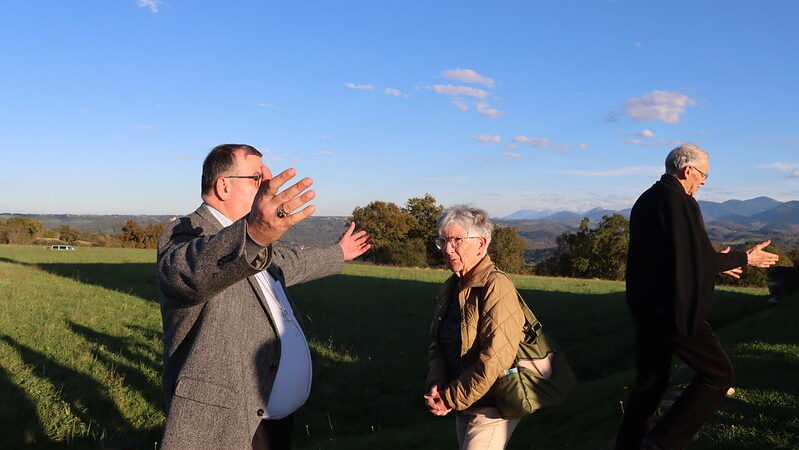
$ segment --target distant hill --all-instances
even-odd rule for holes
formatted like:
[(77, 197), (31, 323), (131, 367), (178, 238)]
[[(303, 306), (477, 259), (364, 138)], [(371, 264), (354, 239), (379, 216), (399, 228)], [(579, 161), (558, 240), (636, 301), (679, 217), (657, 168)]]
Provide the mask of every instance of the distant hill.
[[(125, 222), (132, 219), (141, 225), (154, 223), (169, 222), (177, 216), (159, 215), (115, 215), (29, 214), (4, 213), (0, 215), (0, 220), (6, 220), (12, 217), (28, 217), (42, 222), (45, 228), (53, 229), (65, 224), (76, 229), (97, 234), (116, 234), (120, 233)], [(337, 242), (346, 228), (346, 217), (322, 216), (311, 216), (288, 231), (281, 240), (282, 244), (305, 246), (325, 246)]]
[(0, 220), (6, 220), (12, 217), (26, 217), (34, 219), (41, 222), (45, 228), (53, 229), (65, 224), (75, 229), (97, 234), (115, 234), (120, 233), (124, 224), (128, 220), (133, 220), (141, 225), (145, 225), (153, 223), (168, 222), (176, 216), (162, 215), (89, 215), (67, 214), (31, 214), (1, 213)]
[(751, 219), (758, 221), (769, 223), (784, 222), (799, 224), (799, 201), (791, 201), (779, 205), (771, 209), (752, 215)]
[(768, 197), (758, 197), (747, 200), (728, 200), (721, 203), (706, 201), (698, 201), (704, 217), (705, 221), (708, 222), (722, 218), (729, 215), (737, 215), (749, 217), (782, 205), (783, 203)]

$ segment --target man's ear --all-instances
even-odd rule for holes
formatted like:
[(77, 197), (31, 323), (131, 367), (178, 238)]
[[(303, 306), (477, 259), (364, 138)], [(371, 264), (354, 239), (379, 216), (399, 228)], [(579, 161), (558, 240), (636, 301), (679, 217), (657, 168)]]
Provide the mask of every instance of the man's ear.
[(687, 173), (691, 168), (690, 166), (686, 166), (681, 169), (680, 170), (678, 177), (680, 179), (687, 179)]
[(487, 254), (488, 240), (486, 237), (481, 237), (479, 238), (480, 242), (480, 246), (479, 250), (483, 255)]
[(214, 189), (216, 197), (223, 201), (228, 200), (231, 194), (230, 189), (230, 183), (223, 177), (218, 177), (214, 184)]

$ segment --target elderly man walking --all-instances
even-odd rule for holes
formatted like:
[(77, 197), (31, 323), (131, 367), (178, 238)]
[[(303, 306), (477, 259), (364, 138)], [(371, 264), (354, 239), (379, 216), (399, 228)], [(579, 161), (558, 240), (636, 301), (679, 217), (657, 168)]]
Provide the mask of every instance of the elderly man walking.
[(161, 449), (285, 449), (290, 447), (292, 415), (307, 399), (311, 383), (311, 364), (309, 348), (299, 322), (300, 316), (288, 297), (285, 287), (340, 272), (343, 261), (358, 257), (370, 247), (368, 235), (363, 231), (354, 233), (354, 222), (338, 243), (327, 248), (299, 251), (273, 250), (272, 245), (288, 229), (310, 215), (315, 207), (303, 205), (315, 197), (309, 177), (282, 191), (278, 191), (296, 172), (291, 168), (273, 177), (261, 160), (261, 153), (251, 146), (230, 144), (215, 147), (204, 160), (202, 178), (202, 204), (194, 213), (173, 222), (162, 234), (158, 244), (157, 275), (164, 332), (164, 387), (168, 414)]
[[(626, 281), (626, 299), (636, 325), (637, 352), (636, 357), (637, 378), (625, 407), (623, 419), (617, 436), (616, 449), (682, 449), (716, 409), (733, 381), (732, 365), (705, 318), (713, 295), (716, 276), (721, 272), (738, 278), (744, 264), (765, 268), (775, 263), (779, 257), (761, 250), (771, 242), (764, 242), (745, 252), (730, 251), (716, 252), (712, 246), (705, 229), (699, 206), (693, 196), (709, 177), (709, 162), (707, 153), (691, 143), (672, 149), (665, 161), (666, 174), (637, 199), (630, 216), (630, 237)], [(651, 419), (668, 386), (673, 353), (697, 372), (694, 379), (657, 424), (652, 424)]]

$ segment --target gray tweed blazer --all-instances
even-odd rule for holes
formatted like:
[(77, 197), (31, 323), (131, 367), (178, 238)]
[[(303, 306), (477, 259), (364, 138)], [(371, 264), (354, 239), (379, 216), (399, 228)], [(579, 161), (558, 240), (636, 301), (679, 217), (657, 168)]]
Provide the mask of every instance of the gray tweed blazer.
[(160, 237), (158, 245), (157, 276), (164, 332), (164, 365), (163, 382), (166, 399), (167, 419), (161, 449), (249, 449), (256, 428), (261, 420), (260, 411), (268, 401), (280, 358), (280, 345), (268, 307), (253, 275), (265, 269), (286, 287), (340, 272), (343, 265), (343, 254), (339, 245), (313, 250), (272, 250), (271, 246), (260, 247), (247, 237), (245, 220), (241, 219), (223, 229), (205, 204), (193, 213), (170, 224)]

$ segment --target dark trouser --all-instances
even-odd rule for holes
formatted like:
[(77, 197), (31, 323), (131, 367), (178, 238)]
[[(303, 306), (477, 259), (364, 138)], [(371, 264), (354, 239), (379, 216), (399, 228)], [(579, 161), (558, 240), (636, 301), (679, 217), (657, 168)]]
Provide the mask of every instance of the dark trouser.
[[(689, 336), (680, 336), (659, 332), (644, 322), (637, 322), (637, 378), (626, 405), (616, 444), (616, 450), (637, 449), (647, 432), (655, 444), (664, 449), (675, 450), (684, 448), (699, 429), (715, 410), (733, 382), (734, 373), (731, 363), (707, 322), (703, 320), (697, 326), (696, 334)], [(687, 388), (657, 424), (649, 431), (650, 421), (668, 387), (672, 354), (676, 354), (697, 373)]]
[(252, 442), (252, 450), (286, 450), (290, 449), (290, 443), (293, 426), (293, 414), (282, 419), (276, 420), (262, 420), (253, 437)]

